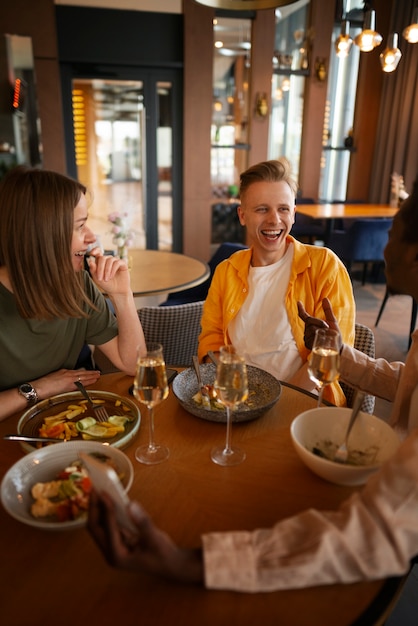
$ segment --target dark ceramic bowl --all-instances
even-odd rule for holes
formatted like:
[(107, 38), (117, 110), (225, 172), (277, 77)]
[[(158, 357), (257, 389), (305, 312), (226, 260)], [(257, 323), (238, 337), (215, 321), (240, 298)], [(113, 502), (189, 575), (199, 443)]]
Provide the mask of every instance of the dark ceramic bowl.
[[(246, 402), (240, 405), (232, 414), (234, 422), (243, 422), (253, 420), (261, 416), (277, 402), (281, 393), (281, 383), (273, 376), (264, 370), (251, 366), (247, 366), (249, 396)], [(190, 368), (179, 373), (173, 382), (173, 392), (184, 409), (195, 416), (209, 421), (226, 422), (226, 409), (215, 408), (209, 411), (193, 400), (193, 396), (199, 391), (199, 387), (194, 370)], [(208, 363), (200, 365), (203, 384), (212, 386), (215, 380), (216, 368), (214, 364)]]

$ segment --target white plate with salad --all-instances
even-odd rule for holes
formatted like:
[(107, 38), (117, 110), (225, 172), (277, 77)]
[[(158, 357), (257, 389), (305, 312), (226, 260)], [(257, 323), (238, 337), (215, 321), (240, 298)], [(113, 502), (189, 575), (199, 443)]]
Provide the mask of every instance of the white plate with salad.
[(79, 451), (91, 455), (97, 460), (109, 464), (116, 472), (126, 493), (133, 483), (134, 470), (130, 459), (119, 449), (95, 441), (79, 441), (75, 440), (42, 448), (24, 456), (9, 469), (1, 483), (1, 501), (6, 511), (18, 521), (43, 530), (56, 531), (76, 529), (86, 525), (88, 501), (91, 485), (87, 471), (79, 457)]
[[(131, 399), (110, 392), (89, 390), (89, 394), (92, 398), (94, 403), (100, 404), (106, 408), (109, 418), (105, 423), (99, 422), (95, 417), (94, 412), (83, 397), (80, 392), (71, 392), (58, 395), (41, 401), (23, 413), (18, 423), (17, 431), (19, 435), (38, 437), (50, 437), (68, 441), (79, 440), (105, 442), (114, 447), (123, 448), (131, 441), (138, 431), (141, 419), (140, 409)], [(25, 452), (31, 452), (37, 448), (56, 444), (20, 442)]]

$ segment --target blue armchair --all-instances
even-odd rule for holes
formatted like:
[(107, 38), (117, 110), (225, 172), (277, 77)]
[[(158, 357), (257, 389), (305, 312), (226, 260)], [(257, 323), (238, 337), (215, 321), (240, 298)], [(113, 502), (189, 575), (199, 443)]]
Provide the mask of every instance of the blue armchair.
[(384, 264), (383, 251), (386, 245), (388, 238), (388, 232), (392, 224), (392, 218), (367, 218), (355, 220), (347, 230), (341, 231), (336, 230), (332, 232), (328, 241), (327, 246), (336, 253), (339, 258), (344, 262), (350, 274), (352, 269), (352, 264), (356, 262), (363, 264), (362, 284), (365, 284), (367, 273), (368, 263), (379, 264)]
[(160, 306), (172, 306), (192, 302), (196, 302), (205, 300), (207, 295), (216, 266), (222, 261), (229, 257), (238, 250), (244, 249), (248, 246), (240, 243), (225, 242), (221, 244), (211, 258), (208, 263), (210, 270), (210, 275), (208, 279), (198, 286), (179, 292), (174, 292), (169, 294), (166, 301), (160, 304)]

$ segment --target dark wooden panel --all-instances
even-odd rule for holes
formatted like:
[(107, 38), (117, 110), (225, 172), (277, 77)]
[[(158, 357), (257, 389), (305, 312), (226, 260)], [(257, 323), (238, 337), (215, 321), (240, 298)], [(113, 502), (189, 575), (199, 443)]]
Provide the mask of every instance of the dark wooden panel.
[(59, 47), (60, 62), (107, 63), (116, 63), (129, 65), (178, 66), (183, 63), (183, 15), (93, 8), (88, 7), (56, 6), (56, 19)]

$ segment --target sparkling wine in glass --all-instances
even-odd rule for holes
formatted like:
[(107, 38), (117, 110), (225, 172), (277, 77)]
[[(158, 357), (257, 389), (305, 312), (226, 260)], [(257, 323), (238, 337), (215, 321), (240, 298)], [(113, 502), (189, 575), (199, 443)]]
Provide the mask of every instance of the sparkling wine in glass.
[(248, 385), (246, 364), (243, 358), (238, 354), (232, 345), (221, 346), (216, 373), (216, 377), (214, 387), (217, 398), (226, 407), (227, 423), (226, 441), (224, 446), (219, 446), (212, 449), (211, 454), (211, 458), (216, 464), (229, 466), (238, 464), (245, 460), (246, 454), (239, 448), (231, 446), (231, 432), (232, 412), (240, 403), (245, 401), (248, 395)]
[(134, 395), (136, 399), (147, 407), (149, 423), (149, 444), (138, 447), (135, 452), (135, 458), (140, 462), (147, 464), (157, 464), (167, 459), (169, 455), (169, 449), (162, 445), (157, 445), (154, 440), (154, 407), (167, 398), (169, 391), (162, 346), (158, 343), (147, 343), (145, 356), (138, 356), (136, 372), (134, 380)]
[(315, 382), (318, 388), (318, 408), (322, 403), (323, 391), (326, 385), (330, 384), (338, 380), (339, 374), (339, 368), (341, 341), (339, 333), (331, 329), (322, 328), (316, 330), (312, 351), (309, 357), (308, 372), (311, 380)]

